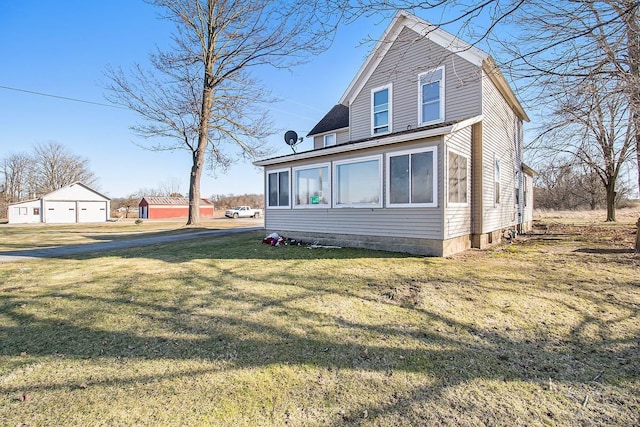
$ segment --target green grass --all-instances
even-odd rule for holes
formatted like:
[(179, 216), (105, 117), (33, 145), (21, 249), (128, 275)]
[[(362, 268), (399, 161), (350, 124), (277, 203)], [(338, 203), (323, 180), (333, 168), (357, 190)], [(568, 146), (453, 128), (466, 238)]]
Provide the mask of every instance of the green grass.
[(0, 251), (10, 251), (28, 249), (45, 248), (63, 245), (82, 244), (174, 234), (191, 233), (204, 230), (262, 226), (262, 220), (256, 219), (230, 219), (224, 217), (203, 221), (196, 226), (185, 226), (186, 220), (144, 220), (140, 223), (136, 224), (134, 219), (121, 220), (117, 222), (83, 224), (81, 227), (75, 224), (65, 225), (32, 224), (28, 226), (0, 225)]
[(252, 233), (69, 258), (0, 264), (0, 419), (3, 425), (335, 425), (631, 425), (640, 423), (640, 257), (630, 251), (633, 228), (628, 225), (583, 228), (562, 224), (515, 244), (443, 259), (351, 249), (308, 249), (304, 247), (271, 247), (259, 243), (264, 233)]

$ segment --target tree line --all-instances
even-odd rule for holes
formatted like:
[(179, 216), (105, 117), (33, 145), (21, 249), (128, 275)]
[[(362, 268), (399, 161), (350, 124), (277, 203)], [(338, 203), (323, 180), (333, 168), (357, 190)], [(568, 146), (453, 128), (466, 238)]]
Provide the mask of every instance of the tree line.
[(6, 209), (9, 204), (25, 200), (36, 199), (46, 194), (59, 189), (75, 182), (81, 182), (95, 189), (97, 178), (89, 168), (89, 160), (80, 156), (71, 153), (60, 143), (50, 141), (35, 145), (31, 151), (10, 153), (0, 160), (0, 212), (6, 213)]

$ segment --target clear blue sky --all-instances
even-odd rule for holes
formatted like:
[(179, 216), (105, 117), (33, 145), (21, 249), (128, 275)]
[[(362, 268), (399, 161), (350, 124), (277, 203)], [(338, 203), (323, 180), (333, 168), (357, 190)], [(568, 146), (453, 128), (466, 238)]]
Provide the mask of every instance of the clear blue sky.
[[(168, 22), (157, 19), (157, 9), (139, 0), (63, 0), (15, 0), (1, 2), (0, 10), (0, 86), (106, 104), (104, 70), (108, 64), (125, 68), (136, 62), (144, 64), (154, 47), (166, 45), (172, 28)], [(67, 100), (0, 88), (0, 157), (15, 152), (30, 152), (35, 144), (53, 141), (60, 143), (72, 153), (89, 159), (91, 169), (99, 179), (98, 190), (111, 197), (123, 197), (142, 188), (157, 188), (168, 181), (180, 182), (180, 192), (188, 192), (188, 177), (191, 160), (187, 151), (155, 152), (139, 148), (146, 143), (130, 131), (128, 127), (139, 120), (136, 115), (124, 109)], [(276, 127), (283, 130), (292, 129), (304, 136), (339, 99), (364, 60), (371, 45), (362, 45), (361, 41), (369, 35), (377, 38), (384, 30), (390, 20), (364, 20), (340, 30), (331, 49), (308, 63), (291, 70), (261, 70), (260, 81), (283, 101), (270, 106)], [(202, 195), (259, 193), (263, 191), (262, 176), (259, 169), (245, 161), (236, 164), (227, 174), (205, 175), (201, 183)], [(279, 155), (291, 152), (279, 132), (267, 140)], [(309, 141), (305, 141), (298, 150), (310, 149)]]

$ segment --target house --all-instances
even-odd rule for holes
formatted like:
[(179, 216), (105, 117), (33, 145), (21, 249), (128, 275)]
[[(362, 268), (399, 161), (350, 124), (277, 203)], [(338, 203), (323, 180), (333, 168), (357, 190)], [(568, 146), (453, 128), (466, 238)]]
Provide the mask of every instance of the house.
[(80, 182), (75, 182), (45, 195), (37, 199), (10, 204), (8, 210), (8, 221), (13, 224), (20, 223), (42, 223), (57, 224), (103, 222), (109, 221), (110, 199)]
[(293, 238), (337, 245), (370, 248), (437, 256), (446, 256), (471, 248), (483, 248), (500, 241), (506, 231), (526, 232), (532, 226), (533, 202), (532, 179), (535, 172), (523, 163), (523, 121), (529, 121), (528, 116), (489, 54), (402, 10), (395, 17), (339, 101), (308, 134), (315, 141), (313, 150), (257, 161), (253, 164), (264, 167), (265, 195), (265, 229)]
[[(139, 203), (138, 211), (140, 219), (164, 219), (187, 218), (189, 209), (189, 199), (184, 197), (143, 197)], [(213, 218), (214, 214), (214, 204), (205, 198), (200, 200), (200, 218)]]

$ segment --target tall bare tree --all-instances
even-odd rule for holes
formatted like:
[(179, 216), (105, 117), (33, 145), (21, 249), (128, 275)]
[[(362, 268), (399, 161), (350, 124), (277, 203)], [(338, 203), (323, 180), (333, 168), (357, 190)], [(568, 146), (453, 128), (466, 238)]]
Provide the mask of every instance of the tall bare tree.
[(628, 97), (618, 90), (617, 82), (600, 76), (595, 76), (586, 81), (581, 78), (577, 86), (574, 78), (559, 77), (557, 84), (561, 84), (564, 90), (556, 89), (558, 93), (553, 100), (549, 100), (549, 109), (548, 122), (541, 125), (543, 131), (534, 142), (534, 148), (572, 160), (577, 160), (577, 164), (582, 165), (598, 176), (606, 192), (607, 221), (615, 221), (616, 191), (618, 184), (618, 178), (624, 165), (629, 162), (634, 152), (634, 129), (631, 116), (628, 109)]
[(0, 166), (2, 175), (2, 181), (3, 193), (5, 202), (10, 203), (30, 198), (28, 176), (30, 174), (33, 163), (32, 157), (24, 153), (13, 153), (1, 160)]
[(269, 93), (252, 76), (250, 69), (267, 65), (286, 68), (296, 64), (327, 47), (341, 11), (337, 11), (316, 0), (279, 1), (265, 0), (154, 0), (148, 2), (161, 8), (165, 17), (175, 24), (172, 49), (151, 54), (152, 72), (136, 64), (129, 74), (118, 68), (106, 71), (110, 81), (107, 97), (113, 102), (126, 106), (140, 115), (145, 122), (131, 127), (140, 136), (153, 139), (152, 150), (185, 150), (191, 155), (192, 163), (189, 179), (189, 213), (187, 225), (199, 223), (200, 183), (204, 167), (225, 169), (239, 157), (252, 158), (269, 152), (262, 139), (273, 132), (264, 103), (270, 100)]
[(5, 189), (5, 196), (12, 202), (37, 197), (77, 181), (92, 186), (96, 184), (97, 178), (89, 168), (89, 161), (85, 158), (71, 153), (60, 143), (50, 141), (35, 146), (32, 153), (19, 153), (11, 154), (1, 160), (0, 165), (3, 182)]
[(89, 168), (89, 160), (83, 157), (70, 153), (62, 144), (51, 141), (49, 142), (36, 145), (34, 149), (32, 171), (32, 179), (35, 186), (35, 192), (40, 195), (59, 189), (74, 182), (78, 182), (91, 186), (97, 182), (97, 178)]

